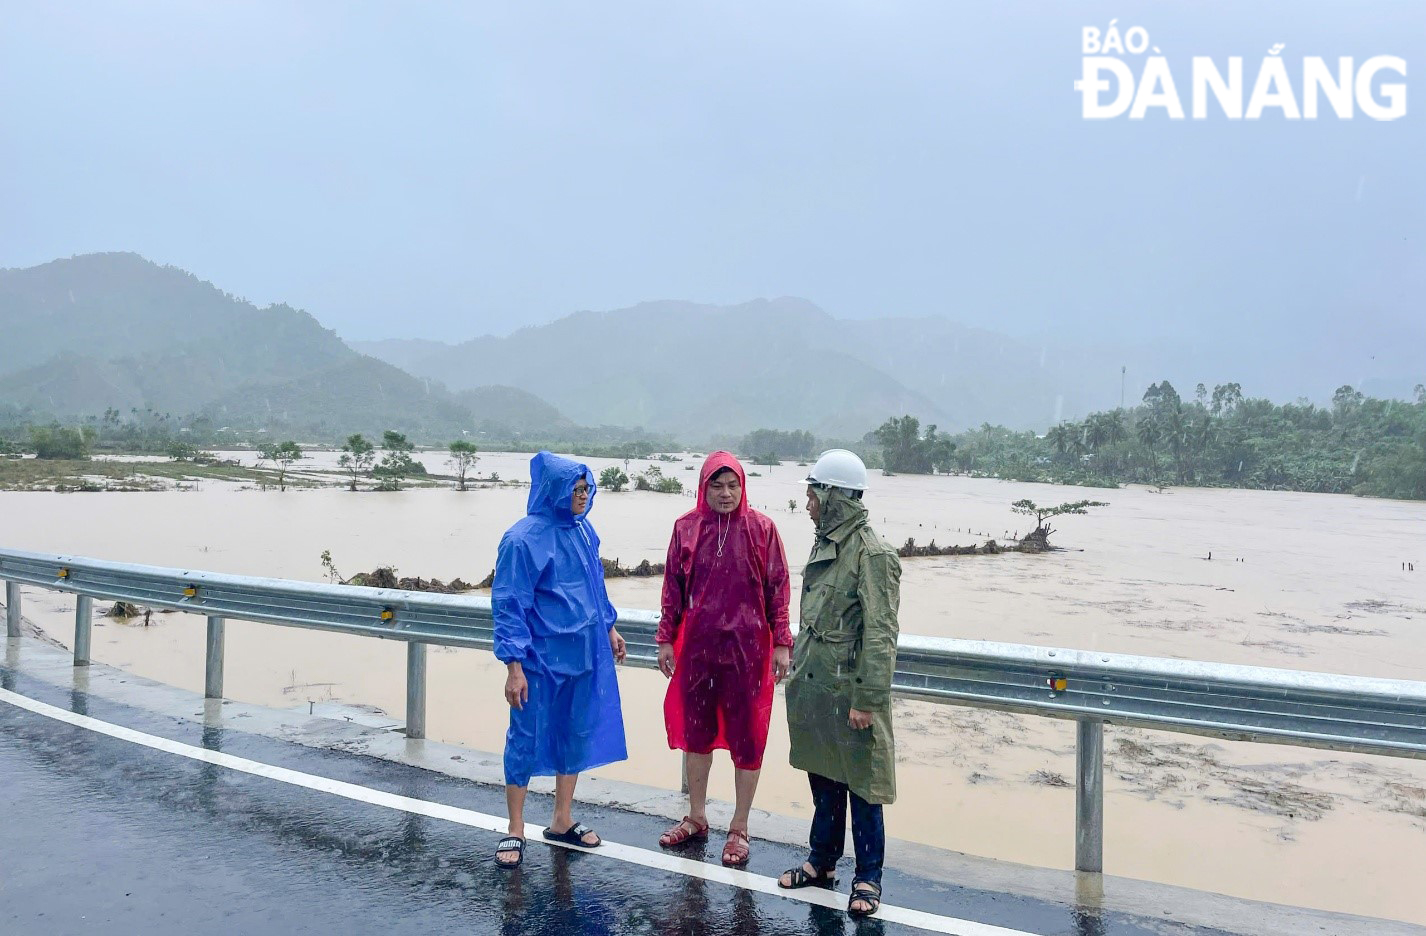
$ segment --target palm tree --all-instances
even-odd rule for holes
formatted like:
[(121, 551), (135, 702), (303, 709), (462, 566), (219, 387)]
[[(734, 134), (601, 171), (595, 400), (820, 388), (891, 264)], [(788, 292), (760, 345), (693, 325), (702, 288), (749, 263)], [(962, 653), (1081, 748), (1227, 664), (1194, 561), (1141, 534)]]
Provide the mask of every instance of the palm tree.
[(1108, 441), (1107, 413), (1094, 413), (1086, 420), (1083, 441), (1091, 451), (1096, 452)]
[(1128, 437), (1128, 433), (1124, 420), (1124, 410), (1121, 408), (1105, 414), (1105, 425), (1108, 443), (1112, 445), (1123, 443)]
[(1069, 429), (1063, 422), (1051, 428), (1046, 435), (1046, 439), (1051, 445), (1057, 454), (1063, 456), (1069, 448), (1071, 434)]
[(1146, 414), (1138, 420), (1135, 429), (1138, 438), (1148, 451), (1151, 465), (1151, 474), (1156, 477), (1158, 471), (1156, 447), (1163, 438), (1162, 429), (1154, 419)]

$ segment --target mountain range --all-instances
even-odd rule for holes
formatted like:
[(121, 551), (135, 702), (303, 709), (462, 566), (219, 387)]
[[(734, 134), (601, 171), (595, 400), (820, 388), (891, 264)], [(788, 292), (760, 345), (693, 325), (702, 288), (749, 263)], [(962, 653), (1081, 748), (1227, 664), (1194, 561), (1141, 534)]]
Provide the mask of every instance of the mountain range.
[(521, 329), (506, 337), (485, 336), (453, 346), (421, 341), (355, 342), (355, 348), (456, 389), (481, 380), (522, 388), (583, 419), (617, 425), (636, 425), (686, 438), (745, 432), (752, 428), (807, 429), (826, 438), (859, 438), (891, 415), (908, 413), (951, 430), (990, 422), (1025, 428), (1049, 426), (1060, 413), (1084, 409), (1086, 399), (1072, 390), (1074, 362), (1014, 339), (940, 318), (839, 320), (804, 299), (781, 298), (723, 306), (661, 300), (611, 312), (578, 312), (544, 326)]
[(1379, 396), (1408, 396), (1426, 374), (1426, 327), (1395, 325), (1364, 310), (1330, 325), (1279, 335), (1207, 333), (1154, 347), (1060, 338), (1029, 341), (940, 316), (838, 320), (807, 300), (788, 297), (723, 306), (681, 301), (646, 302), (623, 310), (576, 312), (547, 324), (455, 344), (412, 338), (347, 343), (307, 312), (280, 303), (261, 308), (177, 268), (157, 265), (133, 253), (104, 253), (62, 259), (31, 268), (0, 270), (0, 416), (23, 422), (135, 410), (204, 415), (218, 425), (312, 432), (328, 438), (392, 428), (435, 439), (467, 432), (502, 440), (607, 441), (646, 431), (697, 444), (760, 428), (809, 430), (826, 439), (858, 439), (892, 415), (909, 414), (951, 433), (987, 423), (1041, 431), (1058, 421), (1137, 400), (1147, 382), (1170, 377), (1187, 396), (1196, 381), (1240, 381), (1245, 393), (1283, 400), (1306, 394), (1322, 402), (1343, 382)]

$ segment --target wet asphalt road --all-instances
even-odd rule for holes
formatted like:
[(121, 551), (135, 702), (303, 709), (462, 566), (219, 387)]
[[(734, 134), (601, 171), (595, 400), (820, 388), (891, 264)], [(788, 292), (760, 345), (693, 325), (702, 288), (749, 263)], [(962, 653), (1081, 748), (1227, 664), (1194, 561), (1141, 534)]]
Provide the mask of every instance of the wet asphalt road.
[[(494, 833), (354, 801), (141, 747), (0, 703), (0, 932), (11, 936), (76, 934), (313, 933), (702, 934), (918, 934), (926, 931), (877, 920), (854, 921), (842, 912), (602, 857), (530, 844), (524, 868), (510, 873), (493, 866)], [(322, 751), (149, 713), (51, 686), (0, 667), (0, 686), (43, 702), (159, 736), (313, 774), (498, 815), (503, 813), (503, 791), (357, 754)], [(889, 870), (884, 883), (890, 904), (1052, 936), (1128, 936), (1178, 934), (1213, 936), (1217, 931), (945, 885)], [(665, 820), (615, 809), (584, 806), (575, 815), (611, 841), (654, 848)], [(804, 851), (755, 839), (750, 871), (771, 876), (802, 861)], [(529, 836), (549, 814), (550, 799), (531, 794)], [(718, 861), (721, 837), (682, 852), (685, 857)], [(852, 872), (847, 859), (840, 870), (844, 892)]]

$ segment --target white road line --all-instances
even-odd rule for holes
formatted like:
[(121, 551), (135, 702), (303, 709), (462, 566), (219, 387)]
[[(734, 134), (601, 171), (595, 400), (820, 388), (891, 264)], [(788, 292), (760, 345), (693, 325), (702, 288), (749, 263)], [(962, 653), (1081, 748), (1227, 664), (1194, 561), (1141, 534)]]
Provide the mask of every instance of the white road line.
[[(508, 822), (502, 817), (391, 793), (268, 764), (167, 739), (65, 710), (1, 688), (0, 701), (45, 717), (159, 751), (357, 801), (504, 834)], [(725, 884), (796, 901), (844, 910), (847, 897), (818, 887), (792, 891), (779, 888), (775, 878), (683, 858), (676, 855), (607, 841), (589, 851), (531, 836), (528, 842), (566, 848), (646, 867)], [(1027, 932), (883, 904), (877, 918), (951, 936), (1036, 936)]]

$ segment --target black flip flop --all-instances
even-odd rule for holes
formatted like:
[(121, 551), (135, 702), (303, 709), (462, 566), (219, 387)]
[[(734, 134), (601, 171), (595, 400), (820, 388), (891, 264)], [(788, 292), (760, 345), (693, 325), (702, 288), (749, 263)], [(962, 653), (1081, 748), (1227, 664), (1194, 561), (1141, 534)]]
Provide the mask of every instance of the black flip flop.
[(587, 843), (582, 840), (584, 836), (595, 831), (579, 822), (575, 822), (569, 829), (562, 833), (555, 833), (552, 828), (545, 828), (542, 835), (548, 840), (559, 842), (580, 848), (595, 848), (602, 844), (602, 839), (592, 844)]
[[(495, 863), (502, 868), (511, 869), (520, 867), (523, 862), (526, 842), (524, 838), (516, 836), (508, 836), (499, 842), (496, 850)], [(513, 862), (502, 862), (499, 858), (499, 852), (516, 851), (519, 857)]]

